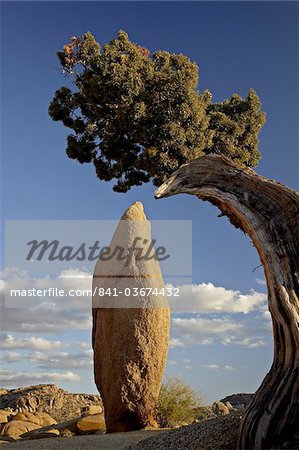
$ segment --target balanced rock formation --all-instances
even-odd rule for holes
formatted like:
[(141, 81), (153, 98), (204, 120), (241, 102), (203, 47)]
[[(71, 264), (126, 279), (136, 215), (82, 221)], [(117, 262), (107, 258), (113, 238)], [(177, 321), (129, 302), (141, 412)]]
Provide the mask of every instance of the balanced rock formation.
[[(166, 295), (146, 295), (145, 288), (155, 289), (159, 293), (164, 286), (159, 264), (152, 249), (149, 258), (141, 259), (140, 247), (143, 257), (148, 250), (151, 239), (151, 228), (140, 202), (136, 202), (126, 210), (119, 223), (109, 247), (111, 258), (100, 258), (95, 267), (93, 283), (93, 293), (97, 290), (93, 298), (93, 340), (95, 381), (103, 402), (107, 432), (131, 431), (155, 425), (154, 414), (158, 398), (168, 350), (170, 314)], [(123, 259), (116, 255), (112, 256), (117, 249), (124, 249), (128, 259)], [(139, 249), (132, 250), (135, 244)], [(109, 289), (114, 295), (109, 296)]]

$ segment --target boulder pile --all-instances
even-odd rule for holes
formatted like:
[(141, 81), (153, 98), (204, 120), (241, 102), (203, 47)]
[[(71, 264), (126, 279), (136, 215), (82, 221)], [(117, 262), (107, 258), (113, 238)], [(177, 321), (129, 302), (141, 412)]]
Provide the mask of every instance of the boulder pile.
[(102, 409), (99, 405), (96, 407), (91, 407), (90, 410), (82, 408), (82, 416), (74, 419), (58, 423), (55, 419), (45, 412), (23, 412), (0, 410), (1, 423), (0, 426), (0, 442), (13, 442), (21, 440), (30, 440), (35, 439), (63, 437), (90, 434), (101, 433), (105, 432), (106, 427)]
[[(102, 435), (106, 433), (106, 425), (101, 400), (96, 396), (97, 402), (91, 401), (92, 395), (84, 394), (72, 394), (52, 385), (40, 385), (12, 390), (0, 390), (0, 443), (27, 441), (46, 438), (53, 438), (89, 435)], [(199, 418), (192, 425), (184, 426), (175, 430), (167, 431), (163, 430), (163, 434), (139, 443), (138, 446), (131, 446), (129, 450), (158, 450), (166, 448), (173, 449), (182, 448), (186, 450), (195, 448), (207, 450), (230, 450), (235, 447), (240, 420), (244, 412), (244, 408), (250, 401), (252, 394), (234, 394), (216, 402), (211, 406), (202, 406), (204, 419)], [(67, 405), (63, 403), (62, 408), (63, 412), (74, 410), (78, 412), (77, 417), (73, 416), (65, 420), (58, 420), (51, 412), (46, 412), (41, 410), (32, 412), (25, 409), (24, 404), (28, 409), (28, 397), (31, 393), (39, 405), (44, 404), (48, 405), (48, 399), (39, 399), (38, 392), (57, 392), (64, 396), (64, 402), (69, 401), (72, 406), (66, 411)], [(55, 402), (52, 402), (53, 409), (55, 413)], [(23, 397), (19, 394), (23, 391)], [(32, 444), (28, 443), (29, 449)]]
[(17, 388), (8, 390), (4, 389), (0, 389), (0, 410), (6, 410), (0, 413), (0, 424), (3, 420), (3, 414), (8, 416), (8, 413), (13, 411), (23, 413), (30, 413), (43, 412), (48, 414), (58, 422), (67, 421), (82, 415), (82, 410), (85, 415), (94, 414), (94, 411), (99, 412), (97, 408), (102, 409), (102, 402), (99, 395), (90, 394), (72, 393), (68, 392), (53, 384), (42, 384), (38, 385)]

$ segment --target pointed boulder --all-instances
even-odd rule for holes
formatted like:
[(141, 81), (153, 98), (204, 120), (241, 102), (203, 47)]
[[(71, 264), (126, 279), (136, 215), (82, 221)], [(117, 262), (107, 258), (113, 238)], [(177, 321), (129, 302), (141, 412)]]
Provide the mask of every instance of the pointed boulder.
[[(163, 292), (164, 284), (159, 265), (153, 249), (148, 250), (151, 239), (151, 226), (144, 213), (143, 206), (140, 202), (136, 202), (126, 210), (117, 227), (109, 247), (108, 258), (99, 259), (95, 268), (93, 282), (93, 331), (94, 367), (95, 381), (103, 401), (107, 432), (131, 431), (155, 425), (155, 412), (168, 350), (170, 315), (167, 296), (158, 293)], [(145, 259), (139, 257), (147, 252), (149, 256)], [(151, 288), (156, 294), (147, 295)], [(124, 253), (119, 253), (118, 249), (123, 249)]]

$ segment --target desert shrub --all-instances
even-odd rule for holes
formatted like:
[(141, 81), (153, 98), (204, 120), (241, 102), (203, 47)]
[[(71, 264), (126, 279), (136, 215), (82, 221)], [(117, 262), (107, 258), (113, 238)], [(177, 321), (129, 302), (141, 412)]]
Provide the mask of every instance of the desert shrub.
[(215, 417), (215, 415), (212, 411), (211, 407), (209, 406), (201, 406), (197, 408), (196, 407), (195, 413), (196, 411), (196, 417), (198, 421), (206, 420)]
[(176, 377), (174, 378), (168, 378), (162, 385), (159, 397), (159, 403), (157, 411), (157, 421), (160, 427), (170, 427), (170, 428), (190, 423), (197, 418), (197, 413), (201, 403), (200, 397), (198, 393), (192, 390), (190, 386), (185, 383), (182, 379)]

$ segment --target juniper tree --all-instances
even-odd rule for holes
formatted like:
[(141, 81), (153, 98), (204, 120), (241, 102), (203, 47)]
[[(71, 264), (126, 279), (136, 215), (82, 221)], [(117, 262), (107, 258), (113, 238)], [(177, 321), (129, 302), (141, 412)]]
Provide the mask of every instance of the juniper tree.
[(165, 178), (183, 164), (208, 153), (219, 153), (227, 156), (236, 162), (249, 167), (255, 166), (261, 157), (258, 148), (258, 134), (266, 119), (257, 94), (251, 89), (245, 99), (236, 94), (221, 103), (212, 103), (212, 96), (208, 90), (200, 94), (198, 90), (198, 66), (184, 55), (158, 51), (152, 54), (145, 48), (130, 41), (125, 31), (119, 31), (118, 38), (101, 47), (90, 32), (74, 38), (57, 53), (63, 74), (69, 78), (72, 89), (64, 86), (57, 90), (49, 107), (49, 114), (53, 120), (60, 121), (73, 132), (67, 137), (67, 156), (82, 163), (93, 163), (99, 179), (107, 181), (117, 179), (114, 191), (125, 192), (132, 187), (152, 180), (155, 185), (161, 184)]

